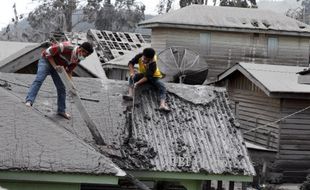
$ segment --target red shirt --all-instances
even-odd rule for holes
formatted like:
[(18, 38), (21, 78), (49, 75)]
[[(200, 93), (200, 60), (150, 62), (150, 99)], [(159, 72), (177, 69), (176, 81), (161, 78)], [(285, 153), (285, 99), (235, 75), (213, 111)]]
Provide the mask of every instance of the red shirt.
[(55, 61), (56, 64), (59, 65), (64, 66), (66, 70), (68, 73), (72, 72), (75, 67), (77, 66), (80, 61), (78, 58), (77, 51), (78, 46), (75, 46), (73, 45), (69, 42), (61, 42), (63, 43), (59, 43), (51, 45), (51, 46), (42, 52), (42, 57), (47, 59), (51, 57), (53, 57)]

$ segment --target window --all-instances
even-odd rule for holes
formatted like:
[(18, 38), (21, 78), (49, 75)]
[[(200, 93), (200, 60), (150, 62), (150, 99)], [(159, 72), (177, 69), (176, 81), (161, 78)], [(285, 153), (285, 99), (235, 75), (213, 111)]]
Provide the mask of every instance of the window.
[(277, 56), (278, 52), (278, 38), (274, 37), (269, 37), (268, 40), (268, 44), (267, 49), (268, 47), (267, 51), (268, 49), (268, 57), (271, 58), (275, 58)]
[(210, 33), (200, 33), (200, 47), (201, 53), (202, 55), (207, 54), (211, 53), (210, 52), (210, 47), (211, 37)]

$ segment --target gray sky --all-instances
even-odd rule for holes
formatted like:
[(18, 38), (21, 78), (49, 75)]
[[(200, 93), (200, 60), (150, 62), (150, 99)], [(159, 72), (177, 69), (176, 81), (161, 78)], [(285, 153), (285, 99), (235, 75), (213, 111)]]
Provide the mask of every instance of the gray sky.
[[(31, 1), (33, 0), (2, 0), (1, 2), (0, 11), (1, 15), (0, 16), (0, 28), (6, 27), (11, 21), (11, 20), (14, 16), (13, 6), (15, 2), (16, 3), (16, 7), (18, 15), (19, 14), (25, 14), (25, 17), (32, 10), (33, 10), (36, 5), (36, 4)], [(146, 5), (146, 14), (157, 14), (156, 8), (157, 9), (156, 5), (158, 4), (159, 0), (138, 0), (136, 1), (141, 2)], [(178, 9), (178, 1), (176, 0), (175, 1), (173, 5), (173, 9)], [(266, 0), (256, 0), (259, 1), (268, 1)], [(297, 1), (295, 0), (285, 0), (288, 1)], [(275, 1), (283, 1), (281, 0), (272, 0)]]

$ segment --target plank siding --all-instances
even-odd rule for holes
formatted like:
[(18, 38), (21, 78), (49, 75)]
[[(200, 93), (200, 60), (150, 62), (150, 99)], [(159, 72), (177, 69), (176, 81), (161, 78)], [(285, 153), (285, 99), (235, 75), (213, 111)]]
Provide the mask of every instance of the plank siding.
[[(163, 28), (152, 28), (152, 47), (159, 51), (171, 46), (183, 46), (192, 49), (200, 54), (201, 64), (205, 64), (209, 67), (208, 78), (211, 81), (215, 80), (217, 75), (238, 62), (251, 62), (267, 64), (292, 65), (295, 66), (307, 66), (309, 62), (309, 38), (296, 36), (297, 37), (282, 36), (247, 33), (222, 32), (198, 30)], [(273, 57), (268, 57), (268, 50), (267, 46), (269, 37), (276, 37), (278, 40), (278, 49), (277, 54)], [(200, 33), (210, 33), (210, 51), (204, 52), (200, 45)]]
[[(310, 155), (310, 109), (288, 118), (281, 122), (280, 127), (280, 143), (277, 162), (276, 160), (277, 169), (286, 173), (295, 172), (302, 173), (310, 169), (310, 161), (309, 163)], [(282, 117), (286, 116), (302, 109), (310, 105), (310, 100), (298, 99), (283, 99), (282, 102), (281, 113)]]
[[(259, 88), (246, 78), (240, 73), (236, 73), (230, 78), (227, 89), (230, 99), (232, 102), (232, 109), (236, 111), (235, 115), (239, 122), (241, 130), (245, 132), (252, 129), (263, 126), (276, 120), (280, 118), (280, 100), (267, 97)], [(262, 128), (252, 132), (244, 134), (244, 138), (249, 141), (270, 148), (274, 149), (278, 149), (279, 143), (279, 124), (272, 124), (272, 126), (266, 126)], [(234, 107), (237, 105), (238, 108)]]

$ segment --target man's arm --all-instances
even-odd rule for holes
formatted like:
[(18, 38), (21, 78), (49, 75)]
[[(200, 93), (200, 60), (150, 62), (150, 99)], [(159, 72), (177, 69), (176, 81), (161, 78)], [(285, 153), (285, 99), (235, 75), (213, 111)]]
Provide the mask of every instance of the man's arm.
[(136, 86), (137, 84), (137, 86), (142, 84), (148, 81), (147, 77), (144, 76), (144, 77), (140, 79), (140, 80), (135, 83)]
[(141, 79), (137, 82), (136, 81), (136, 85), (140, 85), (148, 81), (148, 78), (153, 77), (154, 74), (156, 70), (157, 66), (156, 67), (156, 62), (151, 62), (150, 64), (149, 62), (148, 68), (146, 72), (146, 75)]
[(48, 59), (48, 61), (57, 72), (61, 72), (62, 71), (61, 68), (62, 66), (57, 65), (55, 62), (54, 58), (51, 56), (50, 56), (46, 59)]
[(135, 72), (134, 69), (134, 65), (131, 63), (128, 64), (129, 69), (129, 73), (131, 78), (133, 77)]
[(135, 72), (134, 67), (134, 65), (138, 63), (140, 58), (142, 57), (142, 53), (138, 54), (134, 57), (134, 58), (129, 61), (128, 65), (130, 77), (133, 77)]
[(151, 62), (151, 64), (150, 62), (146, 71), (146, 77), (149, 78), (153, 77), (154, 74), (157, 68), (156, 62)]

